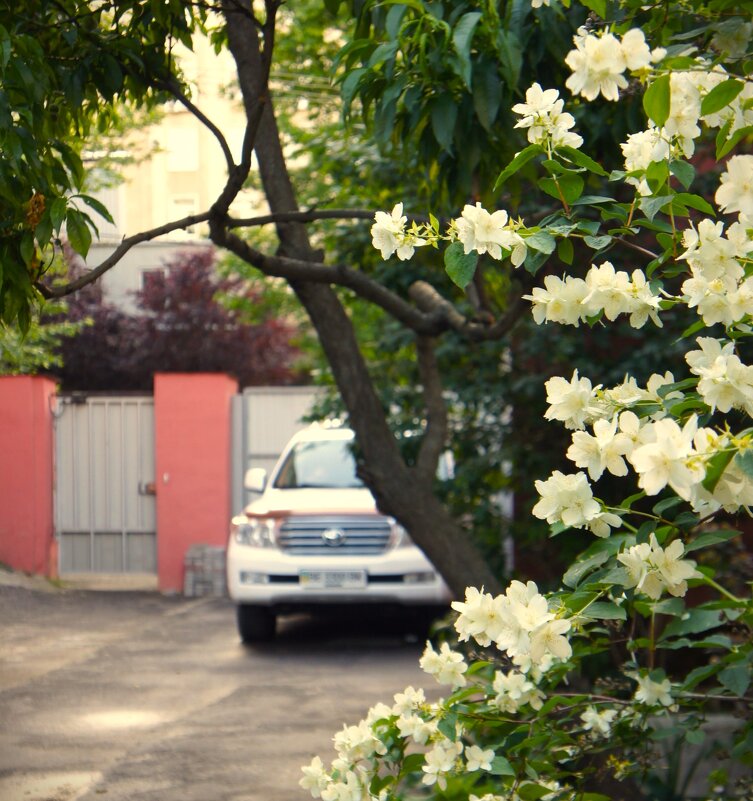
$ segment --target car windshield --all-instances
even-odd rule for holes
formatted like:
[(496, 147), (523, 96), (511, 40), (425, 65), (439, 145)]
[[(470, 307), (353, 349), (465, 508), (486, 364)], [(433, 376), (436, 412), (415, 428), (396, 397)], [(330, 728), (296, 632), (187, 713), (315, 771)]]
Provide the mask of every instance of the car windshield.
[(356, 467), (350, 440), (323, 440), (298, 443), (288, 455), (274, 482), (275, 488), (334, 488), (332, 489), (360, 488), (364, 486), (356, 474)]

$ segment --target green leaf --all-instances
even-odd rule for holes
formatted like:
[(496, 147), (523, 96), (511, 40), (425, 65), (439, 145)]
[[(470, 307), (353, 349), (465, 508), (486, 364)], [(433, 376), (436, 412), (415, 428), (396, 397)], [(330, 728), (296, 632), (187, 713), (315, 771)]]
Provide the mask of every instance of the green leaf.
[(481, 12), (468, 12), (459, 19), (453, 31), (452, 41), (461, 63), (461, 76), (469, 89), (471, 85), (471, 65), (470, 56), (473, 34), (476, 27), (482, 16)]
[(730, 78), (716, 86), (704, 97), (701, 103), (701, 116), (713, 114), (724, 108), (738, 96), (744, 87), (744, 82), (734, 78)]
[(731, 450), (727, 451), (722, 451), (716, 454), (707, 462), (706, 469), (706, 474), (702, 482), (702, 486), (709, 492), (713, 492), (722, 475), (736, 453)]
[(552, 793), (552, 789), (543, 785), (530, 783), (526, 782), (519, 787), (516, 794), (522, 801), (536, 801)]
[(500, 776), (514, 776), (515, 772), (509, 761), (504, 757), (498, 755), (492, 760), (490, 774)]
[(78, 211), (72, 208), (67, 210), (66, 221), (66, 231), (68, 239), (74, 251), (85, 258), (88, 253), (92, 240), (92, 235), (83, 215)]
[(613, 603), (605, 602), (596, 602), (591, 604), (588, 608), (583, 610), (581, 614), (586, 617), (597, 619), (605, 619), (626, 620), (627, 616), (626, 609)]
[(584, 236), (584, 243), (594, 250), (598, 251), (604, 249), (612, 242), (613, 238), (607, 235), (603, 235), (599, 236)]
[(527, 246), (543, 253), (550, 254), (555, 251), (556, 243), (555, 237), (545, 231), (539, 231), (534, 234), (525, 238), (525, 241)]
[(557, 241), (557, 252), (558, 256), (565, 264), (570, 265), (573, 263), (574, 255), (574, 249), (571, 240), (567, 238), (563, 238)]
[(643, 107), (648, 117), (659, 127), (663, 127), (670, 115), (670, 74), (664, 74), (652, 82), (644, 94), (643, 99)]
[(643, 197), (639, 202), (639, 206), (648, 219), (652, 220), (657, 213), (671, 203), (674, 195), (663, 195), (656, 197)]
[(608, 174), (597, 162), (579, 150), (570, 146), (563, 145), (557, 148), (557, 153), (566, 157), (569, 161), (594, 173), (601, 176), (607, 176)]
[(33, 257), (35, 252), (34, 235), (29, 231), (25, 231), (21, 239), (20, 246), (20, 250), (21, 256), (27, 268), (31, 267)]
[(590, 9), (591, 10), (602, 19), (606, 19), (607, 15), (607, 0), (583, 0), (582, 5)]
[(473, 81), (473, 103), (475, 111), (480, 123), (486, 130), (490, 130), (497, 117), (502, 97), (502, 84), (499, 78), (496, 67), (492, 62), (487, 62), (474, 68)]
[(706, 547), (730, 540), (740, 535), (740, 531), (730, 530), (720, 530), (716, 531), (705, 532), (694, 539), (690, 543), (685, 546), (685, 553), (687, 553)]
[(740, 141), (753, 133), (753, 126), (746, 126), (740, 129), (739, 129), (728, 139), (721, 141), (719, 137), (717, 138), (716, 151), (716, 157), (718, 161), (729, 153)]
[(736, 463), (749, 478), (753, 478), (753, 448), (748, 448), (739, 452), (736, 454), (735, 461)]
[(458, 113), (458, 108), (452, 96), (448, 93), (444, 93), (433, 101), (431, 107), (431, 120), (432, 130), (437, 141), (443, 149), (448, 152), (452, 152), (452, 146)]
[(504, 184), (507, 179), (517, 172), (531, 160), (537, 156), (546, 153), (539, 145), (529, 145), (524, 150), (520, 151), (500, 174), (497, 179), (494, 186), (494, 192)]
[(563, 583), (569, 587), (574, 588), (579, 584), (583, 577), (601, 565), (609, 559), (609, 554), (605, 552), (599, 552), (582, 561), (576, 562), (567, 570), (563, 577)]
[(554, 198), (569, 204), (578, 199), (582, 193), (584, 186), (584, 181), (578, 174), (566, 174), (561, 176), (557, 179), (546, 177), (539, 179), (538, 184), (541, 189)]
[(478, 254), (475, 252), (465, 254), (463, 244), (457, 241), (449, 245), (445, 251), (444, 256), (445, 269), (451, 280), (463, 290), (470, 283), (474, 276), (478, 260)]
[(114, 224), (114, 221), (109, 211), (102, 202), (95, 198), (85, 194), (81, 194), (77, 196), (87, 205), (110, 223)]
[(59, 231), (62, 224), (66, 217), (67, 203), (65, 198), (59, 197), (53, 201), (50, 207), (50, 216), (54, 230)]
[(721, 671), (718, 677), (719, 681), (724, 687), (737, 696), (743, 696), (750, 684), (751, 678), (751, 667), (749, 663), (739, 663), (730, 666)]
[(661, 640), (664, 640), (670, 637), (703, 632), (721, 625), (721, 615), (720, 611), (696, 608), (689, 611), (687, 615), (679, 619), (674, 620), (669, 623), (662, 633)]
[(414, 753), (406, 756), (403, 760), (401, 768), (401, 775), (405, 775), (411, 773), (419, 772), (421, 768), (425, 763), (424, 754), (420, 753)]
[(689, 691), (705, 680), (719, 671), (721, 667), (720, 663), (698, 667), (693, 669), (686, 677), (682, 687), (683, 691)]
[(518, 38), (512, 31), (501, 30), (496, 37), (496, 49), (499, 60), (499, 64), (500, 72), (506, 84), (511, 90), (517, 87), (522, 67), (523, 60), (522, 47)]
[(675, 200), (687, 206), (689, 206), (711, 216), (716, 216), (716, 210), (703, 198), (696, 194), (682, 193), (675, 194)]
[(695, 177), (695, 168), (688, 162), (680, 160), (675, 160), (670, 162), (669, 169), (672, 175), (674, 175), (685, 189), (688, 189)]
[(457, 714), (451, 713), (441, 719), (437, 727), (440, 732), (448, 739), (454, 742), (457, 740), (457, 724), (458, 718)]

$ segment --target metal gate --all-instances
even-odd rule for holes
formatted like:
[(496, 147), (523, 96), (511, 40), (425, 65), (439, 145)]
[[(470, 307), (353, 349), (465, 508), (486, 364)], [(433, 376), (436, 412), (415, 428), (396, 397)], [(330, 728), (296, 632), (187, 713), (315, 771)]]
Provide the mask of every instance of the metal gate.
[(233, 468), (232, 507), (234, 513), (240, 511), (251, 498), (251, 494), (243, 488), (243, 477), (248, 467), (261, 467), (269, 471), (292, 435), (306, 425), (301, 418), (308, 413), (321, 390), (314, 387), (252, 387), (233, 399), (233, 427), (232, 450)]
[(156, 573), (156, 515), (154, 489), (155, 464), (154, 425), (154, 404), (151, 396), (81, 397), (74, 395), (59, 395), (56, 415), (55, 526), (58, 540), (60, 573)]

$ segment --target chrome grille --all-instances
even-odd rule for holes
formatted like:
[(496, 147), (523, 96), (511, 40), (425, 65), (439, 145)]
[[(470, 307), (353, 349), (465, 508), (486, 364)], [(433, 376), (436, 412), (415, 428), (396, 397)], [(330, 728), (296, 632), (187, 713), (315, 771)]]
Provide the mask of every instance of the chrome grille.
[[(296, 516), (285, 520), (281, 525), (278, 536), (278, 545), (283, 552), (294, 554), (339, 556), (360, 555), (373, 555), (383, 553), (388, 545), (391, 530), (388, 520), (382, 517), (370, 515), (362, 516)], [(340, 531), (345, 537), (340, 544), (329, 544), (323, 534), (328, 531)], [(331, 537), (330, 541), (339, 537)]]

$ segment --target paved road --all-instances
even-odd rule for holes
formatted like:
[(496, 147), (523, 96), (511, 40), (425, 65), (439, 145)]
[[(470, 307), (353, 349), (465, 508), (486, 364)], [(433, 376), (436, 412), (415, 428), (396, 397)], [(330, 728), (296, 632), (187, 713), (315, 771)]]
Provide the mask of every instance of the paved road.
[(386, 700), (409, 684), (425, 686), (431, 681), (417, 666), (423, 643), (396, 624), (373, 619), (339, 620), (323, 624), (304, 618), (288, 620), (275, 644), (246, 648), (240, 644), (235, 631), (233, 606), (221, 599), (190, 600), (135, 593), (40, 592), (0, 585), (0, 801), (303, 801), (309, 796), (297, 787), (301, 766), (315, 754), (331, 758), (331, 737), (345, 722), (356, 723), (373, 702)]

